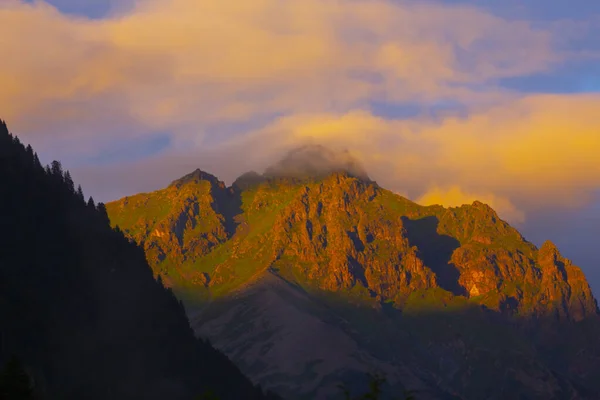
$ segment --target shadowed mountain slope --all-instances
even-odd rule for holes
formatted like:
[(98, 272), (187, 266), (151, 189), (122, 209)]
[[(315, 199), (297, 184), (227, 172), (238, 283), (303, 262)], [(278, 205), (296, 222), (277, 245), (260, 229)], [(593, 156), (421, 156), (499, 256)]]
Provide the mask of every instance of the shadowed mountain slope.
[(24, 147), (17, 138), (10, 135), (4, 122), (0, 121), (0, 278), (0, 363), (4, 364), (13, 354), (17, 356), (34, 382), (36, 399), (192, 399), (210, 389), (222, 399), (266, 399), (261, 390), (253, 386), (227, 358), (206, 342), (195, 338), (182, 306), (171, 291), (156, 281), (146, 261), (143, 250), (126, 238), (121, 231), (111, 229), (104, 205), (84, 201), (81, 189), (76, 190), (70, 176), (57, 161), (44, 170), (31, 147)]
[[(423, 398), (550, 398), (592, 398), (600, 388), (592, 377), (600, 368), (598, 346), (598, 307), (583, 274), (548, 241), (539, 250), (486, 205), (479, 202), (454, 208), (423, 207), (377, 186), (347, 154), (337, 154), (317, 146), (292, 152), (263, 175), (248, 172), (229, 188), (206, 173), (195, 171), (194, 178), (155, 192), (131, 196), (106, 205), (112, 222), (144, 247), (153, 269), (185, 302), (197, 333), (208, 336), (254, 380), (294, 399), (331, 398), (338, 380), (360, 385), (359, 372), (373, 369), (387, 371), (396, 390), (409, 385), (424, 390)], [(559, 338), (596, 337), (566, 346)]]

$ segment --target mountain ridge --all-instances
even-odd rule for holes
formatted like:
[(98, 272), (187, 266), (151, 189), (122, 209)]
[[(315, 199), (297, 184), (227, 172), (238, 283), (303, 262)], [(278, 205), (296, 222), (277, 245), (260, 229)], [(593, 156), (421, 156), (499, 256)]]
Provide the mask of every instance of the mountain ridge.
[[(480, 244), (484, 246), (501, 246), (503, 241), (512, 240), (515, 251), (535, 253), (549, 245), (557, 251), (555, 262), (566, 263), (555, 246), (548, 241), (539, 249), (531, 243), (526, 241), (518, 231), (502, 220), (492, 208), (482, 202), (476, 201), (469, 205), (446, 208), (438, 205), (423, 207), (403, 197), (386, 191), (384, 196), (391, 197), (397, 196), (395, 200), (411, 209), (406, 215), (400, 215), (403, 223), (395, 227), (399, 232), (406, 231), (406, 224), (413, 230), (423, 229), (433, 231), (432, 227), (415, 226), (413, 217), (428, 218), (434, 225), (437, 218), (440, 230), (449, 238), (457, 239), (461, 251), (454, 255), (454, 263), (464, 263), (467, 256)], [(227, 201), (235, 202), (233, 192), (241, 192), (233, 184), (228, 188), (212, 174), (197, 170), (175, 181), (165, 190), (197, 190), (200, 196), (193, 195), (183, 204), (184, 208), (192, 204), (204, 195), (210, 197), (211, 201), (199, 202), (203, 207), (187, 209), (174, 224), (169, 232), (156, 229), (153, 233), (149, 231), (132, 237), (142, 244), (146, 242), (146, 238), (154, 235), (160, 237), (174, 234), (179, 246), (184, 246), (184, 226), (196, 228), (197, 224), (190, 216), (201, 217), (203, 226), (212, 225), (215, 231), (201, 233), (206, 248), (202, 250), (186, 249), (183, 253), (204, 254), (213, 247), (234, 237), (235, 218), (240, 216), (241, 210), (236, 206), (226, 205)], [(351, 182), (343, 196), (356, 196), (359, 191), (369, 191), (368, 197), (375, 196), (378, 191), (384, 190), (375, 183), (365, 183), (344, 173), (333, 173), (320, 183), (321, 195), (324, 184), (332, 187), (340, 185), (342, 181)], [(108, 203), (109, 213), (118, 215), (117, 206), (122, 210), (135, 196), (128, 196), (122, 202)], [(482, 292), (475, 283), (467, 289), (468, 279), (464, 277), (462, 287), (471, 294)], [(259, 185), (278, 185), (279, 178), (266, 178)], [(276, 221), (275, 232), (286, 229), (283, 225), (294, 223), (290, 221), (281, 221)], [(368, 241), (365, 233), (363, 238), (354, 237), (354, 243), (361, 247)], [(302, 207), (302, 201), (306, 202), (306, 197), (310, 189), (307, 185), (305, 192), (299, 195), (303, 199), (294, 205)], [(258, 209), (264, 204), (259, 201), (251, 205)], [(118, 225), (128, 233), (127, 220), (124, 225)], [(284, 183), (283, 186), (294, 187), (296, 183)], [(412, 242), (420, 242), (418, 237), (412, 235)], [(459, 227), (453, 225), (458, 219), (463, 225)], [(573, 269), (572, 263), (567, 260), (566, 265)], [(343, 208), (346, 200), (337, 205)], [(227, 208), (235, 210), (227, 214)], [(200, 208), (204, 211), (203, 215), (199, 214)], [(440, 261), (432, 260), (432, 265)], [(509, 257), (513, 254), (503, 254)], [(574, 269), (573, 274), (578, 275)], [(562, 277), (567, 278), (563, 272)]]
[[(520, 348), (529, 350), (504, 361), (521, 374), (526, 374), (515, 360), (525, 356), (531, 358), (525, 364), (541, 373), (548, 367), (529, 353), (556, 336), (543, 334), (534, 343), (518, 332), (529, 326), (575, 324), (598, 319), (597, 303), (581, 270), (560, 254), (554, 245), (547, 243), (538, 249), (487, 205), (478, 201), (458, 207), (422, 206), (380, 187), (376, 182), (339, 170), (324, 175), (268, 177), (253, 173), (229, 186), (198, 178), (178, 187), (171, 186), (153, 193), (133, 196), (106, 205), (112, 223), (143, 246), (154, 270), (186, 303), (189, 315), (195, 315), (196, 332), (214, 339), (257, 382), (291, 395), (294, 378), (272, 376), (276, 363), (260, 367), (247, 362), (260, 363), (268, 359), (269, 350), (261, 350), (250, 358), (242, 350), (261, 343), (264, 348), (289, 348), (290, 326), (279, 326), (273, 317), (281, 314), (273, 299), (275, 289), (267, 285), (263, 296), (258, 288), (274, 276), (286, 285), (298, 288), (310, 310), (288, 311), (300, 320), (313, 320), (314, 313), (321, 315), (328, 309), (343, 314), (346, 307), (359, 307), (348, 316), (351, 328), (335, 323), (325, 330), (359, 342), (347, 348), (359, 357), (377, 353), (381, 368), (417, 368), (412, 372), (403, 378), (433, 388), (426, 375), (434, 373), (439, 386), (442, 381), (447, 393), (469, 393), (472, 385), (453, 383), (443, 370), (406, 361), (396, 354), (392, 361), (385, 361), (385, 352), (374, 353), (377, 347), (372, 340), (379, 335), (355, 318), (361, 315), (380, 324), (389, 324), (393, 332), (404, 334), (397, 321), (408, 320), (412, 324), (428, 315), (439, 315), (460, 321), (464, 318), (482, 329), (488, 351), (494, 332), (486, 332), (486, 323), (500, 330), (515, 322), (524, 327), (508, 333), (517, 335)], [(334, 377), (348, 381), (346, 367), (329, 365), (328, 373), (317, 373), (299, 391), (309, 398), (327, 398)], [(254, 325), (241, 348), (233, 348), (218, 338), (226, 333), (225, 326), (248, 326), (247, 313), (264, 314), (264, 325), (280, 327), (272, 330)], [(204, 312), (219, 304), (228, 304), (222, 316)], [(469, 364), (456, 353), (452, 353), (453, 362), (469, 370)], [(572, 387), (562, 378), (547, 378), (560, 387)], [(569, 352), (562, 356), (566, 364), (579, 365)], [(239, 317), (232, 320), (225, 317), (227, 310), (239, 310)], [(532, 394), (538, 389), (531, 385), (520, 389)], [(316, 361), (304, 359), (306, 369)], [(281, 339), (257, 339), (270, 335)], [(353, 329), (363, 332), (354, 338)], [(508, 388), (517, 384), (508, 380)]]

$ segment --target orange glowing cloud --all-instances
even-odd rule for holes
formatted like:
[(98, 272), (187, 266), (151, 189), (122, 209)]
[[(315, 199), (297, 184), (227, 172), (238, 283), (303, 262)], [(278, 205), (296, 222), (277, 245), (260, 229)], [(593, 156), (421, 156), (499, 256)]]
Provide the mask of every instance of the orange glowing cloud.
[(282, 118), (270, 126), (239, 139), (240, 147), (252, 147), (254, 143), (261, 143), (255, 154), (267, 157), (271, 154), (279, 154), (285, 149), (310, 140), (336, 147), (340, 146), (348, 148), (358, 155), (369, 168), (371, 175), (386, 186), (427, 203), (436, 202), (452, 206), (477, 199), (494, 205), (514, 222), (523, 222), (525, 209), (559, 206), (576, 206), (586, 203), (588, 197), (600, 184), (600, 95), (567, 95), (557, 96), (541, 95), (525, 97), (463, 119), (449, 118), (437, 123), (426, 119), (400, 120), (388, 120), (360, 110), (339, 115), (327, 114), (298, 115)]
[(470, 193), (466, 193), (459, 187), (455, 185), (446, 189), (442, 189), (436, 186), (432, 187), (428, 192), (424, 194), (415, 201), (419, 204), (426, 205), (438, 204), (448, 207), (458, 207), (464, 204), (470, 204), (477, 200), (487, 204), (493, 208), (498, 214), (502, 218), (513, 224), (520, 224), (525, 222), (525, 215), (523, 211), (517, 209), (513, 203), (508, 199), (497, 196), (493, 194)]
[(110, 108), (112, 115), (122, 115), (146, 127), (171, 130), (186, 143), (200, 141), (199, 126), (220, 121), (252, 119), (258, 115), (287, 114), (343, 110), (363, 106), (372, 99), (427, 101), (448, 97), (479, 103), (485, 98), (496, 98), (499, 94), (474, 92), (467, 87), (503, 77), (533, 73), (547, 68), (559, 58), (552, 48), (552, 35), (521, 22), (507, 21), (474, 8), (431, 4), (413, 5), (391, 1), (315, 0), (292, 1), (262, 0), (247, 2), (224, 0), (144, 0), (128, 12), (97, 20), (65, 16), (45, 3), (0, 2), (0, 36), (11, 39), (0, 42), (0, 51), (6, 56), (0, 64), (0, 108), (5, 118), (22, 131), (32, 132), (54, 121), (90, 121), (95, 110)]
[[(256, 158), (256, 166), (298, 143), (311, 139), (333, 146), (346, 146), (361, 157), (375, 179), (416, 199), (453, 204), (479, 195), (519, 221), (532, 206), (580, 205), (600, 182), (600, 98), (594, 95), (524, 96), (495, 87), (497, 79), (542, 72), (562, 60), (553, 45), (556, 34), (520, 21), (509, 21), (472, 7), (376, 0), (267, 0), (245, 1), (223, 0), (137, 0), (134, 8), (96, 21), (64, 15), (44, 2), (0, 1), (0, 38), (0, 52), (5, 56), (0, 64), (0, 111), (13, 130), (29, 141), (39, 136), (53, 134), (48, 141), (64, 148), (67, 141), (72, 151), (95, 153), (98, 141), (112, 143), (151, 131), (169, 132), (173, 151), (194, 149), (207, 150), (243, 148), (244, 158)], [(470, 111), (466, 118), (447, 117), (434, 121), (421, 116), (405, 120), (385, 119), (368, 112), (369, 103), (376, 100), (426, 104), (449, 99), (459, 102)], [(224, 134), (219, 125), (257, 121), (264, 121), (250, 133)], [(121, 123), (136, 129), (116, 131), (109, 125)]]

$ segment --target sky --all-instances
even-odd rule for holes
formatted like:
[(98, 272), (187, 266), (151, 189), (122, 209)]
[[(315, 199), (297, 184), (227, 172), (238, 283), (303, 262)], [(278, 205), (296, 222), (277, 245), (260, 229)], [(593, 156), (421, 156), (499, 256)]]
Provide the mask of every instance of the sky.
[(33, 145), (44, 163), (58, 158), (96, 201), (108, 201), (142, 191), (156, 190), (198, 167), (229, 183), (244, 171), (261, 170), (295, 146), (316, 143), (353, 152), (380, 185), (423, 204), (458, 205), (478, 200), (488, 203), (538, 247), (547, 238), (584, 270), (596, 295), (600, 297), (600, 2), (596, 0), (429, 0), (50, 0), (46, 1), (0, 0), (0, 116), (23, 141)]

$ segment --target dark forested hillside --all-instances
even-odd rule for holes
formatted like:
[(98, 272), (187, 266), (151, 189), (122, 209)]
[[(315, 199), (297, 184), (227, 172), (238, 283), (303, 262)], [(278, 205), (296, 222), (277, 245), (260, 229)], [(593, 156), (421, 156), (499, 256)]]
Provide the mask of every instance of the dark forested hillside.
[(250, 383), (229, 360), (209, 344), (194, 337), (182, 306), (171, 291), (155, 280), (142, 250), (119, 231), (111, 229), (104, 204), (95, 205), (92, 199), (85, 201), (81, 189), (75, 187), (70, 175), (57, 161), (44, 169), (32, 148), (23, 146), (16, 137), (10, 135), (4, 122), (0, 121), (0, 364), (5, 365), (15, 355), (33, 382), (36, 397), (42, 399), (190, 399), (211, 390), (222, 399), (262, 399), (267, 397)]

